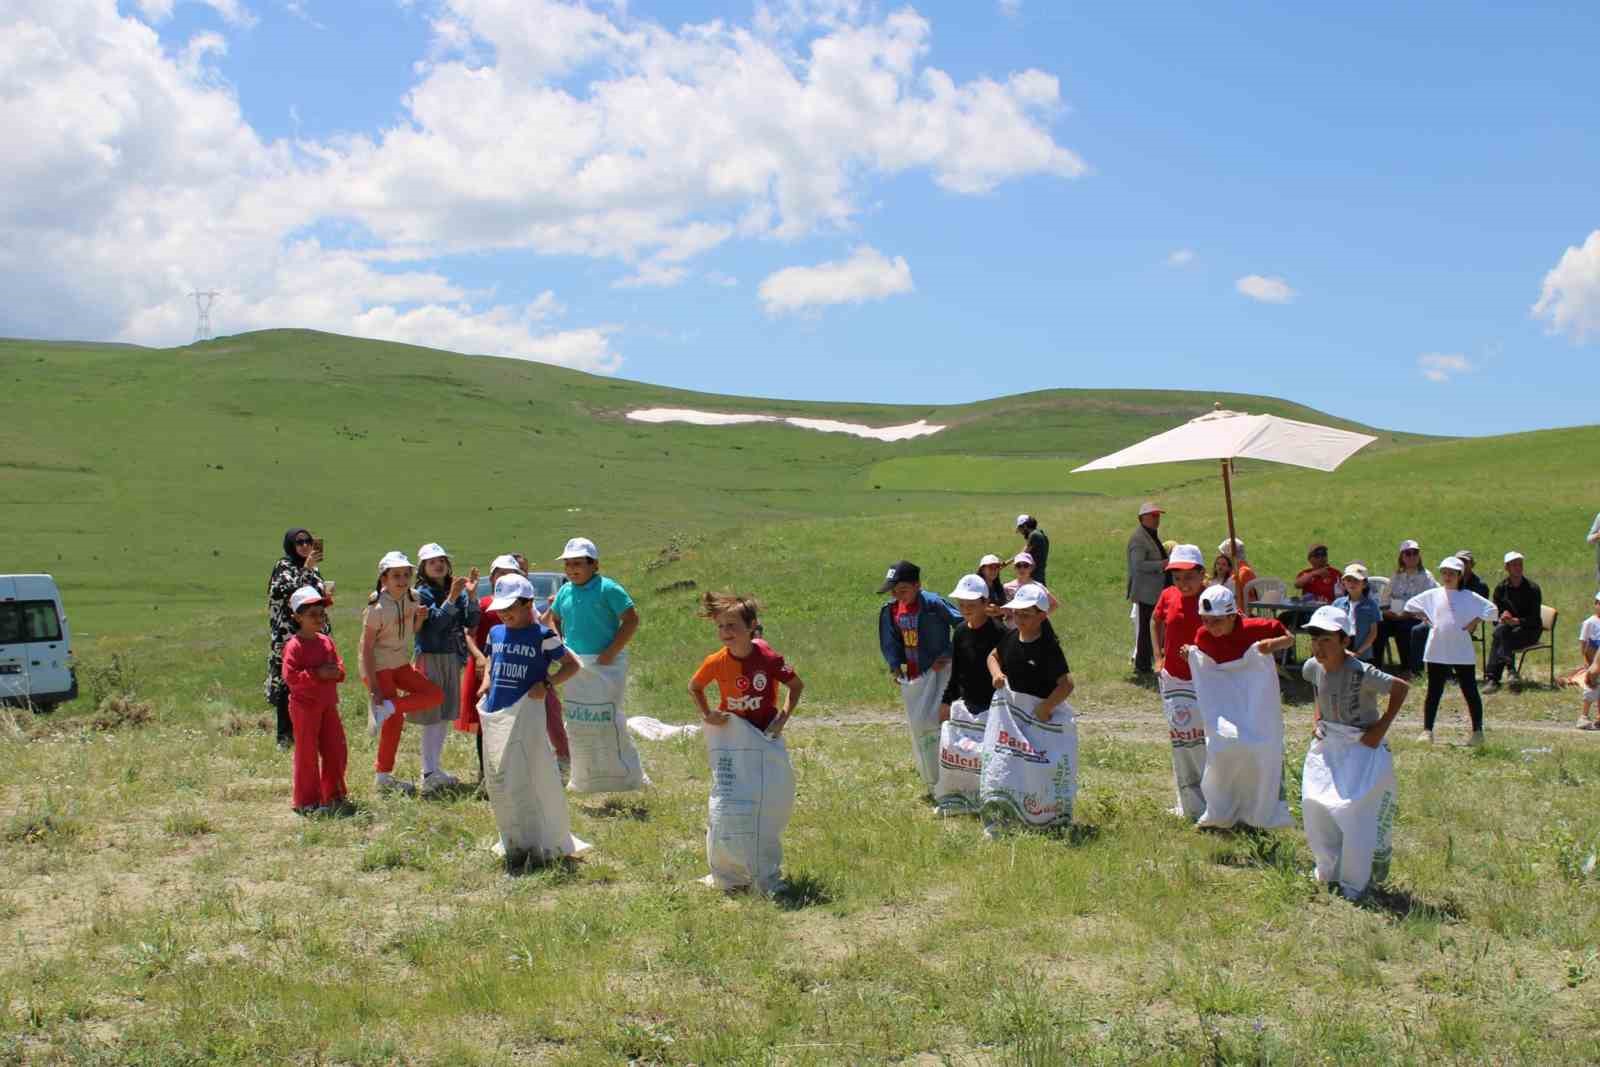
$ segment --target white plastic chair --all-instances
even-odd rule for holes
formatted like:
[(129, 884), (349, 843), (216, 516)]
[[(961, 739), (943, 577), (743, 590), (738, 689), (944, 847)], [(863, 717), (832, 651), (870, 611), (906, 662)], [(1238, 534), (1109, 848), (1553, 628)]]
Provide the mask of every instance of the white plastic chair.
[(1271, 603), (1281, 603), (1285, 596), (1286, 584), (1282, 579), (1258, 577), (1247, 584), (1245, 591), (1247, 604), (1256, 602)]

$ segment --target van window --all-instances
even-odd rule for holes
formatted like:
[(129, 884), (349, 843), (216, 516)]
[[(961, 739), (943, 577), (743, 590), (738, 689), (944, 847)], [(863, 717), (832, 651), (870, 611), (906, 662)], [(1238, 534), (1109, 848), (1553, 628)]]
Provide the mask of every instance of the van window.
[(53, 602), (46, 600), (16, 601), (0, 603), (0, 644), (61, 641), (62, 636), (60, 622)]

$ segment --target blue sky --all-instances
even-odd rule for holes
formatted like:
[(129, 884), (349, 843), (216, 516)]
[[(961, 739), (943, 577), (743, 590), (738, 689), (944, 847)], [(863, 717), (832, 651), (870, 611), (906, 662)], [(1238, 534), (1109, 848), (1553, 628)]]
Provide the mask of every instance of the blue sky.
[[(1390, 429), (1486, 434), (1595, 421), (1585, 384), (1600, 335), (1600, 100), (1591, 71), (1600, 10), (1586, 5), (1114, 5), (976, 0), (898, 6), (848, 0), (572, 4), (556, 0), (20, 0), (5, 38), (49, 37), (63, 58), (14, 69), (49, 136), (28, 140), (12, 238), (0, 237), (0, 277), (25, 298), (0, 309), (0, 333), (182, 344), (194, 327), (188, 287), (223, 289), (214, 317), (219, 331), (300, 325), (532, 358), (708, 391), (819, 399), (950, 403), (1043, 387), (1215, 387), (1276, 394)], [(30, 184), (55, 193), (49, 220), (22, 199)]]

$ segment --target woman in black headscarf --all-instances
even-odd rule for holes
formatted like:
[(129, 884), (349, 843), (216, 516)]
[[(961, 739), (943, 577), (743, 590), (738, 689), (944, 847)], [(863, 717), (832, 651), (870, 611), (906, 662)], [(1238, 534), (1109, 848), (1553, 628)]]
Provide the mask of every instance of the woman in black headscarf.
[[(327, 596), (327, 587), (318, 569), (322, 560), (322, 551), (311, 533), (303, 528), (292, 528), (283, 537), (283, 557), (275, 564), (269, 579), (267, 595), (270, 647), (265, 693), (268, 702), (275, 708), (277, 715), (277, 740), (281, 749), (291, 747), (293, 740), (292, 724), (288, 712), (288, 689), (282, 678), (282, 658), (286, 643), (296, 630), (288, 599), (299, 588), (310, 586)], [(331, 633), (331, 626), (325, 621), (322, 632)]]

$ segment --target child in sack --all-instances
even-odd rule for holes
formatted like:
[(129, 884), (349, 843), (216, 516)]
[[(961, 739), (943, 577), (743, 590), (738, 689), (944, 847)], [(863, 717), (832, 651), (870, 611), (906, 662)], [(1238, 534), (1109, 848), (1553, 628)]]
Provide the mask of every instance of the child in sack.
[[(1319, 608), (1303, 629), (1312, 636), (1314, 658), (1303, 663), (1302, 676), (1315, 690), (1314, 734), (1302, 775), (1302, 809), (1308, 843), (1316, 859), (1316, 880), (1337, 888), (1348, 899), (1359, 899), (1372, 884), (1386, 879), (1392, 853), (1390, 839), (1396, 808), (1392, 757), (1384, 739), (1409, 692), (1408, 682), (1392, 677), (1349, 651), (1355, 624), (1343, 610), (1330, 606)], [(1381, 715), (1376, 706), (1379, 696), (1387, 696), (1387, 708)], [(1374, 769), (1364, 765), (1369, 759), (1378, 762)]]
[(288, 691), (288, 709), (294, 728), (292, 806), (297, 815), (352, 815), (355, 809), (348, 800), (346, 785), (347, 743), (338, 708), (338, 685), (345, 680), (345, 668), (333, 640), (324, 631), (328, 601), (317, 588), (303, 587), (290, 594), (289, 607), (297, 631), (284, 646), (282, 676)]
[(460, 707), (464, 669), (468, 656), (467, 634), (478, 621), (479, 607), (474, 595), (479, 570), (473, 566), (465, 577), (455, 576), (451, 559), (441, 545), (433, 542), (420, 547), (415, 597), (426, 610), (416, 635), (416, 663), (444, 695), (440, 706), (412, 719), (414, 725), (421, 726), (422, 793), (426, 795), (458, 785), (458, 779), (442, 769), (442, 754), (449, 730), (449, 716)]
[(939, 707), (948, 679), (952, 652), (952, 627), (962, 619), (960, 612), (941, 597), (922, 589), (918, 565), (903, 559), (890, 568), (877, 592), (891, 594), (892, 599), (879, 609), (878, 630), (880, 650), (892, 679), (898, 684), (906, 715), (914, 763), (930, 795), (936, 784), (938, 771)]
[(559, 635), (539, 622), (534, 611), (535, 590), (526, 577), (513, 572), (498, 578), (489, 608), (503, 620), (488, 633), (489, 666), (479, 686), (479, 726), (485, 754), (485, 783), (500, 835), (499, 848), (510, 870), (584, 852), (590, 846), (571, 835), (567, 805), (546, 730), (545, 691), (575, 678), (583, 670), (576, 657), (569, 654)]
[(403, 552), (391, 551), (379, 561), (377, 585), (363, 614), (363, 628), (359, 667), (370, 696), (369, 731), (380, 738), (375, 763), (375, 785), (379, 791), (415, 795), (416, 789), (412, 782), (395, 778), (393, 771), (406, 715), (425, 713), (440, 706), (445, 693), (411, 664), (417, 629), (428, 613), (411, 592), (414, 568)]

